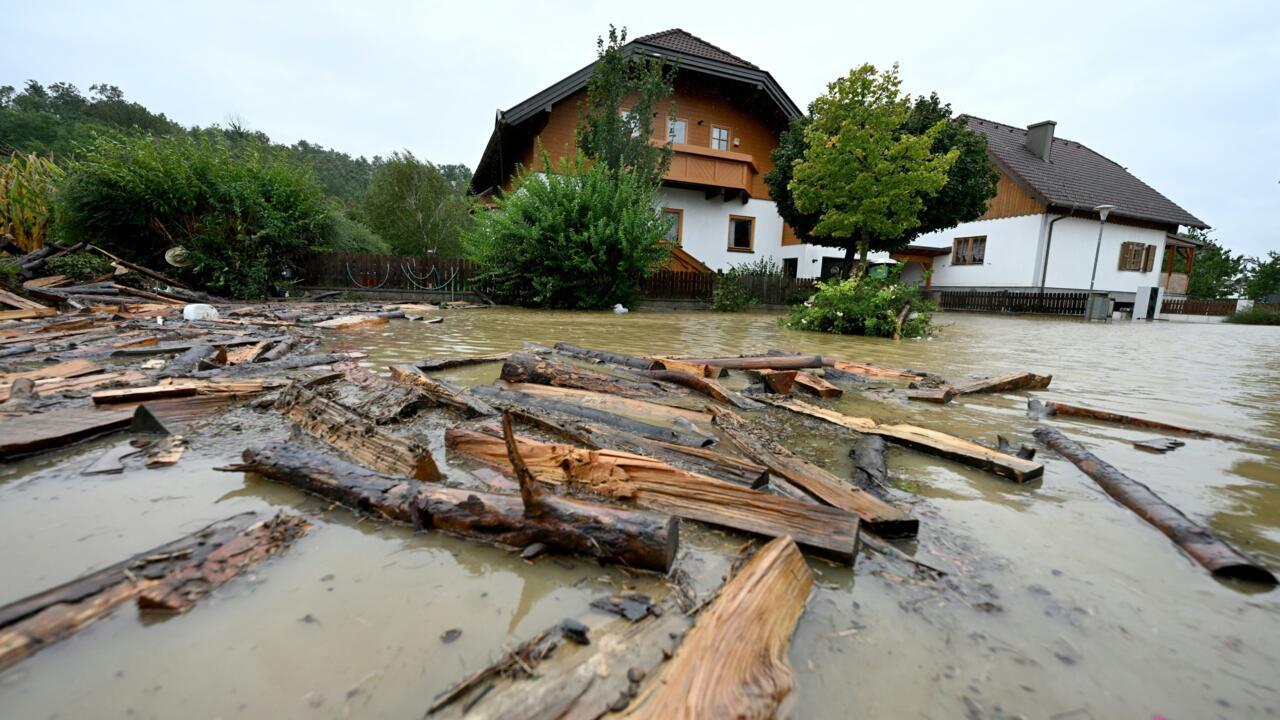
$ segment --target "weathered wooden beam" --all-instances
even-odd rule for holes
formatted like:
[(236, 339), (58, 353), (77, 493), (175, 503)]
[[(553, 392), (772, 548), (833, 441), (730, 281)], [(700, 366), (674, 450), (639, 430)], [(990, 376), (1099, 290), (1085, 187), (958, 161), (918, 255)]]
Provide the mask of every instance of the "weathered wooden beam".
[[(731, 405), (736, 408), (746, 410), (758, 409), (764, 406), (758, 402), (726, 388), (720, 383), (708, 376), (682, 370), (676, 370), (669, 367), (664, 370), (645, 371), (642, 375), (653, 379), (673, 383), (687, 387), (715, 400)], [(668, 361), (664, 359), (662, 364), (666, 365)]]
[(89, 360), (81, 359), (76, 359), (43, 366), (33, 370), (0, 374), (0, 386), (7, 386), (17, 379), (22, 378), (28, 378), (34, 380), (53, 378), (70, 378), (97, 373), (103, 370), (102, 366)]
[(785, 395), (789, 394), (796, 381), (799, 371), (792, 369), (787, 370), (767, 368), (757, 369), (745, 369), (746, 374), (755, 381), (762, 382), (769, 392), (779, 395)]
[[(778, 497), (676, 468), (652, 458), (612, 450), (588, 450), (570, 445), (538, 442), (527, 438), (518, 438), (520, 454), (540, 481), (560, 485), (601, 497), (624, 500), (680, 517), (769, 537), (790, 535), (804, 545), (850, 563), (857, 544), (858, 517), (841, 509), (806, 504), (789, 498)], [(513, 473), (503, 441), (480, 432), (451, 427), (445, 435), (448, 447), (506, 473)]]
[(41, 413), (36, 421), (29, 417), (19, 417), (0, 422), (0, 460), (52, 449), (93, 437), (127, 428), (133, 420), (134, 409), (103, 411), (90, 407), (70, 409)]
[(977, 380), (952, 386), (955, 392), (960, 395), (983, 393), (1005, 392), (1016, 390), (1043, 389), (1048, 387), (1052, 380), (1052, 375), (1038, 375), (1033, 373), (1025, 372)]
[(768, 403), (797, 413), (814, 417), (857, 432), (879, 435), (891, 442), (985, 470), (1018, 482), (1025, 482), (1043, 475), (1043, 465), (1001, 452), (945, 433), (907, 424), (883, 425), (870, 418), (854, 417), (792, 399), (767, 399)]
[(1128, 477), (1057, 430), (1041, 425), (1034, 432), (1035, 437), (1074, 464), (1083, 472), (1094, 480), (1112, 497), (1161, 531), (1217, 577), (1245, 580), (1273, 585), (1277, 583), (1276, 577), (1258, 562), (1245, 556), (1213, 533), (1192, 521), (1176, 508), (1168, 504), (1146, 485)]
[(1219, 439), (1273, 449), (1280, 450), (1280, 442), (1259, 438), (1205, 430), (1189, 428), (1172, 424), (1108, 411), (1051, 401), (1044, 404), (1044, 409), (1047, 414), (1077, 417), (1092, 420), (1185, 434), (1198, 437)]
[(0, 608), (0, 671), (108, 615), (121, 604), (134, 599), (139, 609), (180, 613), (188, 611), (200, 599), (253, 564), (282, 551), (310, 528), (303, 518), (282, 513), (264, 521), (253, 513), (247, 513), (213, 524), (197, 532), (114, 565)]
[(796, 375), (794, 383), (807, 393), (825, 398), (835, 398), (843, 395), (844, 391), (813, 373), (800, 370)]
[(814, 577), (791, 537), (780, 537), (768, 543), (725, 585), (709, 608), (701, 613), (691, 631), (677, 649), (673, 659), (647, 680), (639, 696), (623, 717), (663, 720), (674, 718), (773, 718), (794, 686), (793, 672), (786, 660), (792, 632), (805, 608)]
[(434, 401), (418, 388), (384, 378), (354, 362), (345, 361), (334, 365), (333, 370), (342, 372), (347, 382), (336, 385), (331, 394), (334, 401), (361, 416), (377, 424), (395, 423), (410, 419), (426, 408), (436, 405)]
[(479, 417), (496, 415), (497, 411), (487, 403), (468, 392), (443, 381), (428, 377), (414, 366), (407, 365), (389, 366), (392, 381), (415, 388), (437, 405), (454, 408), (461, 411), (469, 417)]
[(823, 366), (823, 357), (818, 355), (767, 355), (765, 356), (753, 356), (710, 358), (679, 358), (685, 362), (731, 369), (794, 369), (819, 368)]
[(207, 371), (198, 371), (190, 374), (191, 377), (206, 378), (229, 376), (243, 376), (266, 375), (282, 371), (330, 364), (346, 361), (366, 358), (366, 353), (356, 352), (341, 353), (316, 354), (286, 357), (278, 361), (249, 364), (243, 364)]
[(495, 386), (530, 396), (558, 400), (638, 418), (654, 424), (668, 423), (683, 419), (691, 423), (705, 434), (711, 426), (711, 415), (703, 411), (593, 391), (579, 389), (527, 383), (515, 383), (497, 380)]
[(916, 371), (885, 367), (869, 363), (854, 362), (828, 357), (824, 357), (824, 364), (846, 373), (850, 373), (881, 380), (906, 381), (916, 381), (929, 376), (928, 373)]
[(728, 368), (712, 366), (681, 359), (662, 356), (651, 357), (656, 363), (654, 370), (662, 370), (683, 372), (702, 377), (716, 379), (729, 375)]
[(481, 542), (519, 548), (538, 542), (555, 549), (646, 570), (666, 573), (674, 559), (678, 548), (678, 522), (669, 515), (607, 506), (577, 499), (548, 496), (541, 500), (540, 512), (528, 514), (520, 496), (479, 492), (382, 474), (322, 453), (282, 443), (244, 451), (243, 463), (220, 469), (255, 473), (360, 510), (425, 529), (433, 529)]
[(578, 444), (594, 449), (618, 450), (659, 459), (674, 465), (718, 479), (756, 489), (764, 487), (768, 482), (768, 468), (746, 459), (707, 448), (701, 448), (646, 438), (619, 430), (598, 425), (591, 425), (579, 422), (557, 429)]
[(953, 387), (947, 386), (941, 386), (929, 388), (920, 388), (908, 389), (905, 394), (908, 400), (928, 402), (939, 404), (945, 404), (950, 402), (957, 394)]
[(415, 362), (410, 364), (425, 372), (433, 371), (465, 366), (495, 362), (503, 362), (508, 359), (511, 353), (504, 352), (494, 354), (470, 356), (460, 356), (428, 359)]
[(0, 321), (29, 319), (55, 316), (59, 314), (57, 309), (46, 307), (38, 307), (36, 308), (28, 308), (0, 311)]
[(880, 498), (846, 482), (828, 471), (795, 455), (777, 443), (760, 437), (761, 433), (753, 433), (744, 419), (730, 411), (715, 408), (713, 412), (717, 425), (745, 454), (798, 488), (827, 504), (857, 515), (866, 530), (885, 537), (914, 537), (918, 534), (919, 521)]
[(656, 368), (657, 363), (652, 359), (648, 358), (624, 355), (607, 351), (579, 347), (558, 341), (553, 347), (558, 352), (588, 360), (612, 364), (640, 370), (651, 370)]
[(655, 382), (637, 382), (574, 367), (543, 356), (528, 352), (512, 353), (502, 366), (501, 379), (513, 383), (529, 383), (574, 388), (631, 397), (656, 397), (671, 394)]

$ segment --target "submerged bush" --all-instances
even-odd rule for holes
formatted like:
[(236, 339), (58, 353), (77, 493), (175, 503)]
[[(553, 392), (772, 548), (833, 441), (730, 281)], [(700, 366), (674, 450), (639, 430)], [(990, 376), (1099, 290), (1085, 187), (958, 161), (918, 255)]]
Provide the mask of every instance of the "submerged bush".
[(1238, 324), (1261, 325), (1280, 325), (1280, 306), (1274, 305), (1264, 306), (1256, 305), (1250, 309), (1236, 312), (1226, 318), (1226, 322)]
[(112, 272), (112, 262), (105, 257), (95, 252), (76, 252), (53, 258), (47, 261), (44, 267), (49, 274), (64, 275), (74, 280), (81, 281), (89, 280)]
[[(655, 271), (670, 252), (663, 241), (667, 224), (655, 208), (655, 186), (641, 175), (624, 170), (614, 172), (601, 162), (588, 166), (580, 160), (569, 160), (555, 172), (522, 175), (515, 188), (498, 199), (496, 208), (479, 214), (468, 241), (470, 255), (479, 267), (479, 282), (496, 301), (525, 306), (570, 309), (606, 309), (618, 303), (627, 304), (636, 296), (638, 279)], [(544, 155), (544, 167), (552, 167)]]
[(937, 306), (924, 298), (918, 286), (901, 282), (897, 270), (889, 272), (884, 278), (870, 276), (816, 283), (817, 291), (804, 305), (795, 306), (783, 320), (784, 325), (793, 329), (845, 334), (890, 337), (894, 334), (899, 315), (908, 304), (910, 308), (902, 324), (901, 333), (902, 337), (920, 337), (929, 333), (932, 328), (930, 314)]
[(328, 241), (334, 228), (322, 192), (310, 174), (278, 151), (256, 142), (243, 142), (233, 146), (211, 137), (132, 137), (124, 139), (100, 138), (82, 151), (63, 182), (57, 197), (57, 226), (61, 239), (68, 242), (87, 241), (140, 264), (161, 268), (165, 250), (176, 245), (188, 249), (192, 263), (171, 273), (217, 294), (238, 298), (265, 297), (286, 268), (295, 270), (308, 253)]

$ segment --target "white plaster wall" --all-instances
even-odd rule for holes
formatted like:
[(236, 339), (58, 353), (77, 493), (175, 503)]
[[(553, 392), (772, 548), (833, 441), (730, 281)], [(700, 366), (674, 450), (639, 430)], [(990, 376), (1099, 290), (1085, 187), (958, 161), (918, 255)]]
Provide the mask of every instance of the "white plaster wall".
[[(708, 200), (702, 191), (662, 187), (659, 191), (659, 206), (667, 208), (677, 208), (683, 210), (682, 245), (685, 250), (714, 270), (722, 270), (767, 256), (772, 257), (780, 263), (783, 257), (797, 257), (795, 250), (804, 246), (789, 246), (785, 249), (781, 244), (783, 222), (777, 212), (775, 203), (769, 200), (749, 199), (745, 205), (739, 200), (724, 201), (720, 196)], [(730, 215), (755, 217), (754, 251), (749, 253), (728, 251)], [(805, 277), (802, 260), (799, 270), (800, 276)]]
[[(1164, 231), (1107, 223), (1098, 257), (1095, 290), (1130, 293), (1140, 286), (1158, 286), (1166, 235)], [(1088, 289), (1098, 235), (1099, 221), (1068, 217), (1056, 224), (1049, 253), (1046, 288)], [(1156, 246), (1155, 259), (1152, 272), (1118, 271), (1120, 250), (1122, 242), (1136, 242)]]
[[(912, 244), (951, 249), (954, 238), (986, 235), (987, 239), (984, 264), (952, 266), (950, 254), (934, 257), (931, 288), (962, 287), (1023, 287), (1038, 286), (1038, 277), (1035, 272), (1037, 255), (1044, 215), (1030, 215), (964, 223), (952, 229), (925, 235), (916, 239)], [(1055, 230), (1055, 244), (1059, 234)]]

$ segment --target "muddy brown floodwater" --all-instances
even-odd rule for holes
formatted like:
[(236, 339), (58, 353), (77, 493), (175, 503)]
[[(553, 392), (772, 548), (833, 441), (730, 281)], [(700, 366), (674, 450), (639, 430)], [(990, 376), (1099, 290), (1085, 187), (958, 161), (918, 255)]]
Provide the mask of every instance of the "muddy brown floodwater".
[[(235, 459), (241, 448), (286, 434), (281, 420), (246, 408), (197, 437), (178, 466), (107, 476), (78, 475), (113, 440), (96, 441), (0, 468), (0, 605), (248, 509), (290, 508), (316, 514), (316, 529), (290, 551), (220, 589), (187, 616), (144, 623), (130, 607), (0, 675), (0, 717), (6, 718), (419, 718), (437, 692), (562, 617), (585, 615), (591, 598), (626, 587), (657, 591), (656, 583), (577, 559), (545, 558), (529, 564), (502, 550), (357, 519), (287, 487), (210, 469)], [(800, 717), (921, 718), (1274, 718), (1280, 711), (1280, 591), (1217, 581), (1154, 529), (1112, 500), (1073, 466), (1043, 449), (1044, 480), (1022, 486), (926, 455), (893, 448), (889, 460), (894, 483), (921, 519), (920, 538), (902, 549), (955, 570), (941, 583), (913, 577), (901, 567), (864, 554), (853, 571), (811, 560), (819, 581), (791, 644)], [(1068, 321), (946, 314), (936, 338), (898, 343), (787, 331), (771, 315), (690, 313), (574, 314), (493, 309), (452, 312), (441, 325), (404, 322), (335, 334), (331, 346), (368, 352), (370, 368), (434, 356), (493, 352), (558, 341), (631, 353), (735, 354), (778, 347), (936, 372), (954, 379), (1026, 370), (1055, 375), (1051, 389), (1032, 394), (1210, 429), (1280, 440), (1280, 328), (1174, 323), (1089, 325)], [(1186, 446), (1166, 455), (1146, 454), (1130, 444), (1155, 434), (1064, 418), (1050, 422), (1274, 570), (1280, 567), (1280, 453), (1222, 441), (1185, 438)], [(967, 437), (1031, 442), (1025, 394), (967, 396), (945, 407), (880, 401), (849, 391), (835, 406), (845, 412), (919, 424)], [(774, 426), (792, 447), (839, 474), (850, 471), (847, 440), (802, 418), (779, 416)], [(682, 561), (701, 578), (719, 577), (740, 537), (697, 529), (686, 533)], [(486, 382), (496, 376), (496, 365), (444, 374), (462, 383)]]

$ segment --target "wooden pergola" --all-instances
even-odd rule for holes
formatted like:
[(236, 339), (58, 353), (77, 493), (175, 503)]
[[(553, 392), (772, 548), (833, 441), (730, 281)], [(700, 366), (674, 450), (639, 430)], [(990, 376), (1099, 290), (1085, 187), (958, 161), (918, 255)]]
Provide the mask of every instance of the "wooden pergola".
[(895, 261), (906, 264), (914, 263), (920, 266), (924, 272), (925, 282), (924, 288), (931, 287), (931, 269), (935, 257), (949, 255), (951, 250), (947, 248), (940, 248), (912, 245), (908, 245), (891, 253), (890, 257)]
[[(1189, 280), (1194, 263), (1195, 252), (1200, 247), (1200, 243), (1180, 235), (1170, 234), (1166, 237), (1165, 250), (1161, 272), (1163, 276), (1160, 284), (1168, 293), (1185, 294), (1188, 289)], [(1175, 272), (1178, 257), (1182, 257), (1184, 262), (1184, 270), (1180, 272)]]

